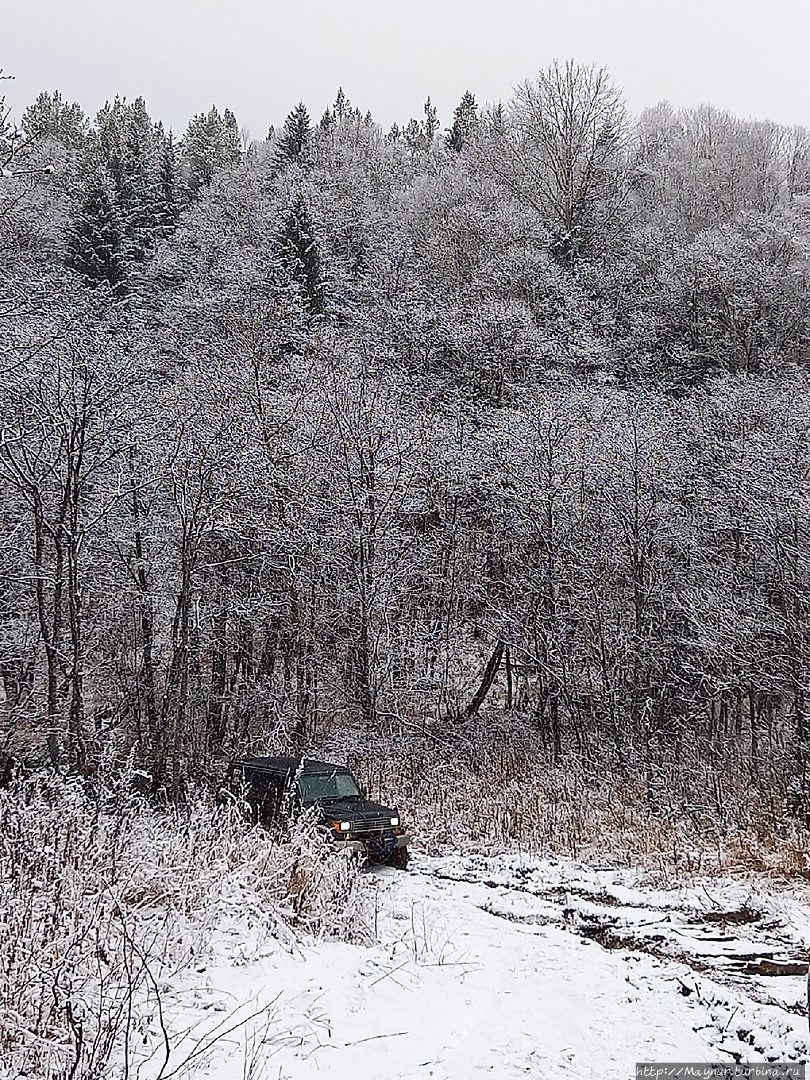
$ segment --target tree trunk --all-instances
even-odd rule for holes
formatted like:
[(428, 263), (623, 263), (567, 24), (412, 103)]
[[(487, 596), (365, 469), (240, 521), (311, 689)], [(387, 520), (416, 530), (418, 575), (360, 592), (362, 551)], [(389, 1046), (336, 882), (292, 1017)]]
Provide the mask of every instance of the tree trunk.
[(476, 716), (488, 693), (497, 675), (505, 649), (504, 641), (498, 641), (485, 667), (481, 682), (472, 700), (464, 711), (464, 718), (468, 719)]

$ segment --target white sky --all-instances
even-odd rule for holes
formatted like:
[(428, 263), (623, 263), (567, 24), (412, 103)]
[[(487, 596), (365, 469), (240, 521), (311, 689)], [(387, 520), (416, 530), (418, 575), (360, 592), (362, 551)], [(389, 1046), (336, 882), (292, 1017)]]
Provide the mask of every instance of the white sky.
[(278, 124), (301, 97), (316, 121), (341, 84), (352, 101), (387, 126), (420, 115), (425, 97), (430, 94), (446, 127), (464, 90), (470, 88), (480, 103), (509, 99), (512, 87), (557, 57), (607, 66), (634, 113), (665, 98), (677, 106), (708, 102), (738, 114), (810, 126), (810, 80), (805, 69), (810, 51), (810, 0), (457, 0), (190, 0), (0, 0), (0, 66), (17, 79), (0, 87), (17, 113), (43, 89), (59, 89), (92, 115), (108, 96), (145, 96), (151, 114), (181, 135), (190, 116), (214, 104), (230, 107), (255, 138), (263, 138), (270, 123)]

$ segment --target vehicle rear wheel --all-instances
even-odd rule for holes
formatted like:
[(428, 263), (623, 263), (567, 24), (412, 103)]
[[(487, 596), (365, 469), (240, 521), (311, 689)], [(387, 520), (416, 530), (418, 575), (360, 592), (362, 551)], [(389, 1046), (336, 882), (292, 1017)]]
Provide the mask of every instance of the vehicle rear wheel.
[(391, 855), (387, 861), (388, 864), (399, 870), (406, 870), (409, 859), (408, 847), (403, 847), (395, 850)]

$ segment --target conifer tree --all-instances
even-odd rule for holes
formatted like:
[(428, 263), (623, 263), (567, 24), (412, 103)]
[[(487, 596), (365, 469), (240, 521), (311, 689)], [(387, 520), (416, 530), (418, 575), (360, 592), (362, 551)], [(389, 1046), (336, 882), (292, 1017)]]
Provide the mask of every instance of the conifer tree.
[(424, 106), (424, 120), (420, 122), (412, 118), (407, 125), (402, 133), (406, 145), (413, 155), (428, 150), (432, 145), (439, 127), (437, 111), (428, 96)]
[(303, 102), (299, 101), (294, 110), (287, 116), (280, 136), (276, 154), (276, 165), (280, 168), (292, 163), (305, 164), (311, 137), (311, 127), (309, 115)]
[(68, 229), (66, 263), (83, 277), (87, 283), (94, 286), (106, 284), (115, 297), (120, 298), (127, 294), (127, 241), (113, 181), (106, 169), (99, 167), (88, 177), (74, 211), (73, 219)]
[(278, 258), (299, 289), (307, 309), (313, 316), (322, 314), (325, 306), (325, 291), (319, 246), (314, 227), (303, 197), (299, 194), (288, 214), (282, 231), (278, 238)]
[(195, 115), (190, 122), (182, 143), (182, 167), (185, 178), (185, 185), (188, 195), (193, 198), (197, 197), (205, 187), (209, 185), (217, 172), (234, 166), (240, 159), (240, 136), (235, 116), (227, 107), (222, 114), (213, 105), (209, 113)]
[(88, 121), (81, 107), (76, 103), (68, 103), (58, 90), (52, 93), (45, 91), (40, 93), (34, 102), (23, 111), (21, 126), (24, 133), (30, 137), (48, 137), (56, 139), (72, 149), (78, 149), (83, 145), (87, 135)]
[(446, 145), (450, 150), (461, 152), (470, 141), (478, 126), (478, 110), (474, 95), (470, 91), (466, 91), (455, 111), (452, 127), (448, 131)]
[(345, 94), (341, 85), (338, 90), (334, 105), (333, 110), (338, 122), (342, 121), (347, 114), (351, 109), (351, 103)]
[(165, 133), (161, 124), (157, 124), (156, 131), (159, 148), (159, 225), (163, 235), (168, 235), (176, 225), (180, 207), (179, 192), (179, 173), (177, 149), (171, 132)]
[(439, 129), (439, 125), (437, 111), (433, 105), (429, 96), (425, 103), (424, 108), (425, 118), (423, 124), (423, 128), (425, 137), (428, 147), (431, 146)]
[(161, 189), (160, 133), (149, 117), (144, 99), (139, 97), (130, 103), (120, 98), (106, 104), (97, 116), (93, 136), (89, 143), (88, 161), (89, 169), (103, 168), (111, 178), (114, 187), (118, 209), (126, 240), (128, 256), (135, 261), (142, 261), (150, 253), (162, 231), (163, 209)]
[(412, 154), (425, 149), (425, 141), (423, 127), (418, 121), (412, 118), (403, 131), (403, 137), (406, 145)]

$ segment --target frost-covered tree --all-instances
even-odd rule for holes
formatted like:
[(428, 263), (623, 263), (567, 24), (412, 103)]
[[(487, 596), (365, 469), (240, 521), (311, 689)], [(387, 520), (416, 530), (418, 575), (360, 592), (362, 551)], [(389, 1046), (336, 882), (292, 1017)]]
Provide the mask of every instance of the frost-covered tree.
[(305, 164), (312, 134), (310, 119), (305, 105), (301, 100), (288, 115), (283, 126), (276, 149), (275, 160), (277, 167), (283, 167), (292, 163)]
[(403, 141), (410, 151), (412, 155), (425, 149), (426, 144), (423, 127), (418, 121), (412, 118), (408, 123), (402, 133)]
[(429, 96), (424, 104), (424, 117), (423, 126), (424, 136), (428, 147), (432, 146), (435, 138), (439, 130), (439, 124), (437, 111)]
[(470, 91), (466, 91), (455, 111), (452, 127), (447, 131), (446, 144), (449, 149), (458, 152), (462, 151), (469, 143), (476, 133), (479, 121), (478, 110), (474, 95)]
[(493, 172), (524, 204), (539, 213), (551, 232), (553, 254), (564, 266), (572, 266), (583, 254), (604, 252), (622, 229), (629, 196), (623, 179), (626, 132), (625, 108), (620, 94), (605, 70), (569, 62), (554, 64), (517, 88), (502, 137), (494, 136), (488, 149), (488, 159)]
[(793, 148), (801, 145), (790, 132), (773, 123), (740, 119), (709, 106), (677, 111), (664, 102), (653, 108), (645, 110), (638, 119), (631, 162), (639, 195), (653, 215), (665, 214), (693, 234), (702, 229), (730, 223), (742, 213), (770, 214), (789, 201), (791, 189), (795, 190), (795, 167), (802, 159), (794, 155)]
[(277, 239), (277, 252), (279, 260), (300, 291), (306, 308), (313, 315), (323, 314), (325, 302), (325, 283), (318, 240), (310, 213), (302, 195), (299, 195), (287, 214), (283, 228)]
[(85, 141), (89, 125), (86, 116), (78, 103), (69, 103), (58, 90), (51, 93), (46, 91), (41, 92), (33, 103), (24, 110), (21, 121), (21, 127), (26, 135), (39, 138), (53, 138), (72, 149), (80, 149)]
[(114, 297), (121, 298), (127, 294), (129, 258), (125, 219), (120, 207), (114, 181), (103, 166), (98, 166), (86, 179), (76, 201), (66, 239), (66, 263), (91, 285), (106, 285)]
[(180, 209), (180, 175), (177, 149), (171, 131), (165, 133), (162, 124), (157, 124), (155, 130), (158, 150), (158, 226), (161, 232), (165, 234), (170, 232), (176, 224)]
[(341, 85), (338, 90), (334, 104), (333, 109), (334, 114), (339, 122), (343, 120), (346, 115), (350, 112), (352, 106)]
[(241, 156), (239, 131), (235, 115), (227, 107), (221, 115), (215, 105), (208, 112), (195, 115), (190, 122), (182, 141), (181, 167), (186, 190), (191, 198), (197, 197), (219, 171), (231, 168), (239, 162)]
[(143, 261), (153, 250), (156, 243), (165, 232), (166, 223), (176, 210), (167, 206), (165, 137), (162, 126), (153, 124), (142, 97), (130, 102), (117, 97), (99, 112), (85, 153), (86, 167), (90, 173), (99, 168), (106, 171), (114, 186), (118, 210), (125, 236), (128, 256), (135, 262)]

